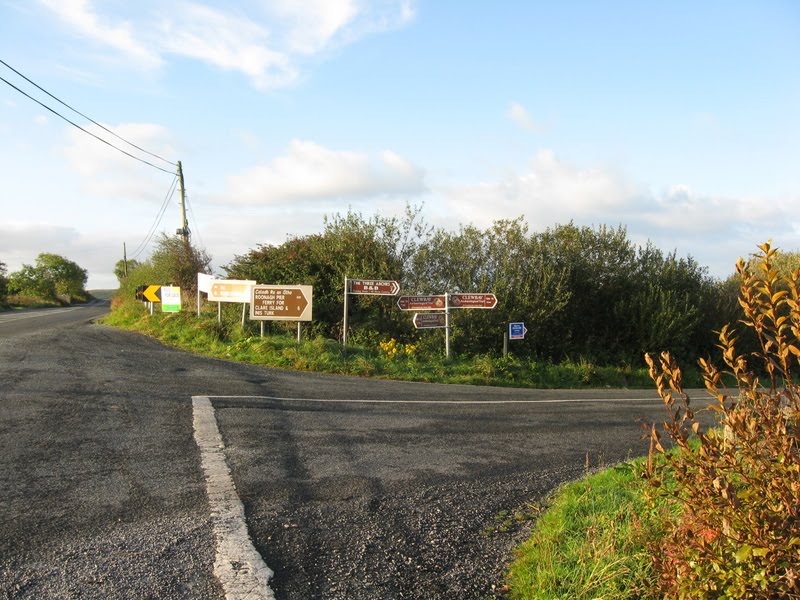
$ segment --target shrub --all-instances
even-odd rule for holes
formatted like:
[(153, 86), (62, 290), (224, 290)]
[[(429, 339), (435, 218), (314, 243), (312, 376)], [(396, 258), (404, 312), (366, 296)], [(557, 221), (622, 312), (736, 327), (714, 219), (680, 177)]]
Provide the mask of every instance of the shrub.
[[(719, 426), (702, 431), (683, 389), (680, 369), (667, 352), (657, 361), (647, 355), (650, 372), (669, 414), (663, 428), (676, 450), (667, 454), (656, 426), (650, 427), (651, 453), (665, 453), (665, 468), (650, 463), (646, 475), (656, 491), (669, 470), (677, 483), (671, 492), (655, 492), (669, 495), (680, 509), (680, 516), (661, 541), (651, 547), (665, 597), (690, 598), (800, 598), (800, 385), (792, 380), (800, 355), (800, 269), (789, 276), (779, 274), (773, 265), (777, 251), (765, 243), (749, 265), (740, 259), (737, 268), (741, 281), (739, 302), (744, 312), (743, 324), (752, 329), (758, 341), (758, 350), (748, 355), (737, 353), (734, 329), (726, 325), (718, 334), (726, 370), (721, 371), (708, 360), (699, 360)], [(724, 375), (734, 377), (738, 389), (728, 390), (722, 382)], [(700, 444), (689, 446), (689, 437), (696, 437)]]

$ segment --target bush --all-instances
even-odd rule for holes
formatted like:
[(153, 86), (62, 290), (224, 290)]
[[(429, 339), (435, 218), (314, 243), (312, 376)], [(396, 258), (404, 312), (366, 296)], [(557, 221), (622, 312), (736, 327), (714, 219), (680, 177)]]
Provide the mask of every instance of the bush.
[[(662, 354), (658, 362), (648, 355), (651, 375), (668, 410), (668, 419), (663, 428), (676, 450), (667, 454), (655, 425), (650, 428), (651, 459), (656, 452), (665, 454), (665, 467), (650, 464), (646, 474), (657, 493), (666, 494), (680, 509), (680, 518), (672, 524), (664, 539), (650, 545), (665, 597), (686, 598), (800, 598), (800, 385), (792, 380), (800, 355), (800, 269), (789, 276), (780, 275), (773, 265), (777, 251), (765, 243), (749, 265), (740, 259), (737, 268), (741, 281), (739, 302), (744, 312), (743, 323), (752, 330), (759, 343), (756, 353), (737, 354), (735, 333), (728, 325), (719, 332), (719, 344), (727, 370), (721, 372), (709, 360), (699, 360), (707, 389), (713, 399), (709, 408), (716, 412), (719, 426), (702, 432), (682, 386), (681, 371), (668, 353)], [(677, 485), (668, 493), (659, 485), (670, 471)], [(738, 389), (728, 390), (723, 383), (723, 375), (734, 377)], [(696, 437), (700, 443), (690, 447), (689, 437)]]

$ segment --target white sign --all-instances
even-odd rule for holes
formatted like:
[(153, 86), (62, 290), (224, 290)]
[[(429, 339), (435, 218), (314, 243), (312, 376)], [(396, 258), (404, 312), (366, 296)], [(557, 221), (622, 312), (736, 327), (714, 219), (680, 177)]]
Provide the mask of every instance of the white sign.
[(208, 300), (218, 302), (249, 303), (251, 295), (251, 288), (256, 285), (256, 281), (248, 280), (220, 280), (216, 279), (211, 282), (210, 289), (208, 293)]
[(180, 312), (181, 308), (181, 294), (180, 287), (170, 286), (161, 286), (161, 296), (162, 300), (161, 304), (162, 308), (162, 312)]
[(197, 273), (197, 281), (198, 291), (206, 293), (210, 293), (211, 289), (214, 279), (213, 275), (202, 273)]

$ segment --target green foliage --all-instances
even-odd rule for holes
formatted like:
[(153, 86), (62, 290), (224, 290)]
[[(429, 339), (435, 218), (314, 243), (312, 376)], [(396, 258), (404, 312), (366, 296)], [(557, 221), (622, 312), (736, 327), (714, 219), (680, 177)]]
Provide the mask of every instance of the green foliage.
[(7, 267), (5, 263), (0, 262), (0, 306), (5, 305), (7, 298), (8, 292), (8, 288)]
[[(743, 323), (754, 332), (758, 350), (748, 355), (736, 351), (737, 337), (728, 325), (719, 331), (719, 344), (727, 370), (721, 372), (711, 361), (700, 359), (706, 387), (714, 401), (710, 408), (716, 412), (720, 427), (703, 432), (683, 391), (682, 373), (669, 353), (662, 354), (658, 362), (648, 355), (651, 375), (669, 412), (664, 430), (677, 451), (666, 455), (657, 427), (651, 427), (651, 458), (656, 452), (665, 453), (666, 467), (650, 466), (647, 475), (658, 494), (667, 469), (674, 477), (677, 486), (666, 494), (680, 510), (680, 515), (663, 538), (651, 546), (654, 560), (666, 598), (800, 598), (800, 385), (793, 380), (800, 355), (800, 270), (786, 276), (776, 269), (777, 251), (765, 243), (751, 263), (739, 262), (740, 304), (744, 313)], [(724, 373), (735, 380), (737, 389), (730, 391), (722, 384)], [(691, 432), (698, 436), (699, 448), (688, 444)]]
[(114, 273), (120, 283), (123, 283), (124, 280), (130, 273), (141, 265), (140, 261), (133, 259), (129, 260), (120, 260), (115, 264)]
[(207, 304), (199, 318), (191, 311), (173, 314), (164, 314), (157, 311), (151, 316), (143, 305), (130, 299), (125, 301), (118, 298), (115, 308), (105, 322), (112, 325), (144, 333), (176, 347), (199, 354), (242, 361), (265, 366), (413, 381), (544, 388), (627, 387), (645, 387), (648, 381), (645, 369), (634, 370), (629, 367), (600, 367), (586, 362), (557, 364), (528, 360), (511, 355), (501, 358), (486, 354), (475, 356), (456, 356), (447, 361), (440, 346), (431, 351), (417, 344), (401, 342), (393, 338), (368, 346), (348, 345), (346, 354), (338, 341), (322, 336), (315, 336), (305, 325), (302, 343), (296, 344), (293, 326), (287, 328), (281, 323), (267, 323), (265, 338), (258, 337), (258, 327), (253, 323), (241, 324), (241, 309), (232, 305), (223, 305), (222, 322), (218, 324), (216, 308)]
[(87, 272), (77, 264), (59, 255), (48, 253), (41, 253), (37, 257), (35, 266), (25, 265), (18, 271), (11, 274), (8, 281), (8, 293), (41, 299), (47, 301), (59, 300), (69, 303), (73, 301), (85, 301), (89, 298), (85, 288), (87, 277)]
[[(197, 288), (197, 273), (209, 273), (211, 257), (205, 250), (196, 247), (181, 237), (172, 237), (162, 234), (156, 242), (154, 250), (149, 259), (141, 263), (136, 263), (132, 269), (129, 261), (128, 276), (121, 279), (119, 293), (121, 299), (134, 299), (136, 288), (140, 286), (159, 285), (171, 285), (180, 287), (183, 294), (190, 296), (195, 295)], [(117, 267), (122, 267), (119, 261)]]
[[(314, 334), (340, 338), (343, 312), (344, 277), (390, 279), (404, 281), (406, 274), (405, 265), (417, 250), (417, 236), (425, 235), (425, 226), (419, 220), (419, 209), (408, 208), (404, 219), (375, 216), (369, 219), (351, 211), (344, 216), (337, 215), (326, 219), (323, 233), (290, 239), (279, 246), (262, 245), (242, 256), (238, 256), (224, 268), (229, 278), (254, 279), (260, 283), (293, 285), (304, 284), (314, 286)], [(400, 339), (407, 339), (412, 329), (408, 320), (399, 314), (392, 301), (380, 296), (351, 297), (350, 307), (351, 339), (355, 342), (376, 342), (387, 335), (393, 335)]]
[(565, 485), (554, 494), (545, 512), (539, 516), (530, 538), (516, 550), (516, 559), (509, 569), (508, 580), (510, 597), (521, 600), (594, 599), (604, 598), (639, 600), (661, 597), (653, 586), (654, 566), (647, 559), (647, 541), (660, 533), (664, 507), (649, 505), (643, 493), (644, 484), (638, 474), (642, 466), (637, 462), (623, 464)]

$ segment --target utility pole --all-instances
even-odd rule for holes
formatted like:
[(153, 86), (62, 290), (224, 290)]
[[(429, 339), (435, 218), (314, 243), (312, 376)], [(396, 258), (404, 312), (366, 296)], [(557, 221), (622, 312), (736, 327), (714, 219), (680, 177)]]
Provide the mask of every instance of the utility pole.
[(123, 273), (126, 278), (128, 275), (128, 264), (127, 257), (126, 244), (127, 243), (123, 242)]
[(176, 234), (181, 236), (187, 244), (188, 242), (190, 233), (186, 213), (185, 193), (184, 180), (181, 162), (177, 161), (177, 173), (179, 180), (180, 196), (181, 214), (182, 224), (181, 228), (176, 230)]

